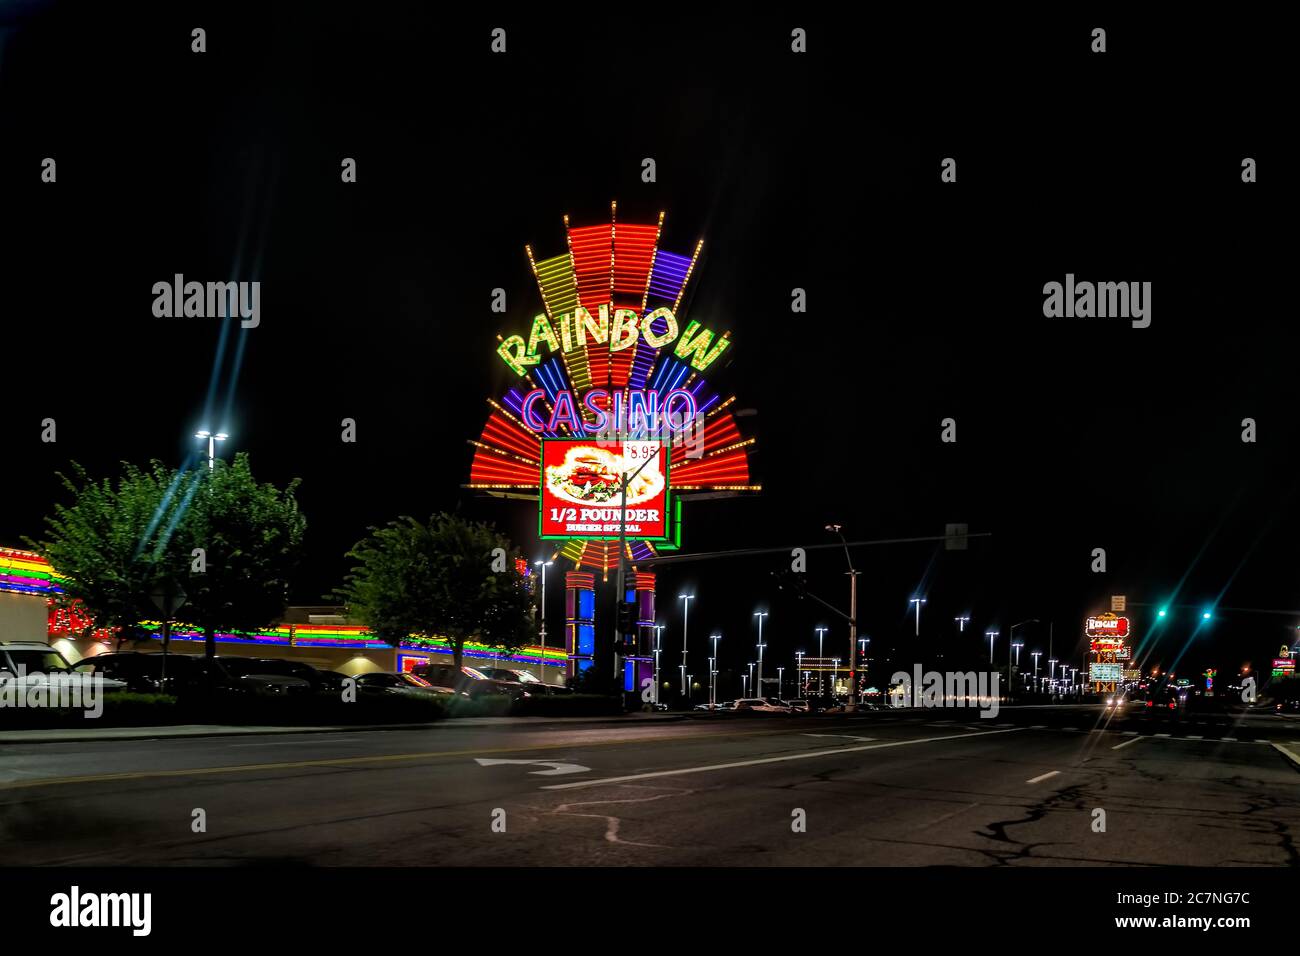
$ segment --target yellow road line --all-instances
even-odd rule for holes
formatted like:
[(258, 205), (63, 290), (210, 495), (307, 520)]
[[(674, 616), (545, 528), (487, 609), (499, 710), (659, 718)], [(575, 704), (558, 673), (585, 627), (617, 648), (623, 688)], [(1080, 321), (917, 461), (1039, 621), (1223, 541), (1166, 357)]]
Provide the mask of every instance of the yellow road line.
[(484, 754), (524, 752), (582, 747), (607, 746), (630, 743), (673, 743), (715, 738), (789, 734), (790, 730), (766, 730), (760, 731), (689, 735), (682, 737), (660, 738), (633, 737), (599, 741), (572, 741), (561, 743), (400, 754), (330, 758), (325, 759), (169, 770), (134, 771), (66, 777), (57, 777), (0, 783), (0, 791), (83, 783), (242, 773), (300, 768), (376, 764), (391, 762)]

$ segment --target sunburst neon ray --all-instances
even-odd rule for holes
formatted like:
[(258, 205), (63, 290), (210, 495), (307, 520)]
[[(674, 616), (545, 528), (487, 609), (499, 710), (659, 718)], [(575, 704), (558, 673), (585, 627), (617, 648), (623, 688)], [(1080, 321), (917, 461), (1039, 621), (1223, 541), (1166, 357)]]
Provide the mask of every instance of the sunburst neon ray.
[[(730, 344), (728, 332), (716, 337), (681, 311), (688, 287), (697, 272), (703, 239), (687, 253), (660, 249), (665, 219), (663, 212), (654, 223), (620, 222), (615, 202), (608, 222), (578, 225), (564, 217), (564, 247), (540, 258), (531, 244), (524, 249), (547, 318), (564, 347), (555, 355), (520, 358), (521, 381), (498, 399), (490, 399), (487, 419), (474, 447), (468, 487), (504, 497), (536, 498), (539, 488), (542, 438), (589, 437), (597, 416), (592, 405), (608, 414), (618, 392), (624, 409), (632, 391), (688, 391), (704, 421), (702, 434), (692, 443), (673, 443), (669, 456), (672, 492), (757, 491), (748, 462), (754, 439), (743, 434), (733, 414), (734, 396), (726, 396), (710, 382), (711, 361)], [(554, 554), (578, 567), (606, 573), (618, 563), (618, 541), (598, 538), (573, 538), (559, 542)], [(631, 347), (612, 350), (615, 310), (632, 312), (642, 330)], [(666, 545), (630, 538), (623, 554), (632, 564), (649, 558)], [(555, 414), (565, 395), (582, 397), (571, 418)], [(674, 349), (673, 328), (678, 336), (689, 329), (691, 340)], [(591, 329), (607, 322), (607, 341), (599, 342)], [(650, 344), (644, 329), (662, 344)], [(533, 409), (526, 408), (528, 394), (533, 393)]]

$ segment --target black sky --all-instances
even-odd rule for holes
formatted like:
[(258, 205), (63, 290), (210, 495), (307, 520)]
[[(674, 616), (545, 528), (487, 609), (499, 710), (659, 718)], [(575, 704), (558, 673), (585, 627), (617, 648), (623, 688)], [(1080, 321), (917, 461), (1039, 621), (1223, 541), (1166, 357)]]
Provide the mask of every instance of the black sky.
[[(681, 252), (706, 239), (689, 315), (735, 334), (721, 382), (751, 408), (761, 495), (686, 506), (686, 551), (825, 543), (828, 520), (856, 539), (936, 534), (951, 520), (994, 535), (962, 554), (922, 545), (858, 551), (865, 632), (906, 654), (909, 596), (927, 594), (923, 630), (977, 656), (983, 631), (1029, 618), (1055, 621), (1056, 649), (1078, 642), (1082, 616), (1120, 592), (1134, 601), (1163, 602), (1183, 577), (1180, 612), (1159, 659), (1172, 660), (1199, 606), (1297, 609), (1294, 385), (1285, 210), (1280, 35), (1262, 27), (1110, 23), (1107, 54), (1089, 54), (1089, 19), (933, 18), (920, 22), (655, 11), (526, 18), (407, 7), (220, 5), (125, 16), (118, 7), (22, 4), (8, 8), (0, 51), (0, 216), (4, 237), (3, 345), (7, 414), (0, 418), (0, 543), (37, 535), (69, 460), (104, 475), (120, 460), (178, 462), (195, 451), (220, 338), (216, 321), (153, 318), (151, 285), (172, 276), (263, 281), (262, 327), (232, 336), (217, 372), (213, 413), (265, 481), (299, 477), (311, 548), (293, 599), (316, 603), (347, 570), (343, 552), (373, 523), (455, 507), (496, 522), (537, 555), (535, 510), (462, 491), (487, 399), (509, 384), (494, 336), (521, 328), (539, 304), (522, 245), (545, 257), (563, 251), (562, 216), (597, 223), (617, 198), (622, 219), (648, 221), (666, 209), (665, 248)], [(775, 593), (768, 580), (780, 556), (664, 567), (660, 617), (679, 627), (677, 593), (694, 590), (691, 634), (721, 630), (727, 667), (752, 660), (753, 610), (770, 606), (768, 658), (786, 663), (826, 616)], [(1070, 272), (1083, 279), (1153, 282), (1153, 325), (1043, 318), (1041, 286)], [(1300, 616), (1225, 611), (1199, 635), (1192, 657), (1230, 667), (1293, 636)], [(809, 586), (838, 601), (846, 590), (841, 553), (812, 552)], [(790, 27), (809, 29), (811, 53), (789, 54)], [(488, 311), (492, 288), (509, 292), (506, 321)], [(809, 314), (790, 315), (791, 288), (808, 289)], [(508, 54), (489, 54), (489, 30), (507, 28)], [(1260, 183), (1240, 182), (1241, 157), (1258, 159)], [(58, 159), (58, 184), (38, 181), (42, 157)], [(190, 53), (191, 27), (208, 29), (208, 53)], [(357, 158), (359, 183), (339, 182), (342, 157)], [(939, 183), (939, 161), (957, 158), (958, 183)], [(966, 610), (975, 618), (960, 645), (951, 618)], [(1107, 548), (1108, 574), (1090, 573), (1093, 547)], [(958, 443), (941, 444), (939, 421), (957, 419)], [(357, 444), (339, 441), (342, 418), (358, 421)], [(1239, 440), (1244, 416), (1258, 421), (1258, 443)], [(57, 419), (58, 443), (39, 441), (45, 417)], [(644, 156), (656, 158), (658, 182), (640, 182)]]

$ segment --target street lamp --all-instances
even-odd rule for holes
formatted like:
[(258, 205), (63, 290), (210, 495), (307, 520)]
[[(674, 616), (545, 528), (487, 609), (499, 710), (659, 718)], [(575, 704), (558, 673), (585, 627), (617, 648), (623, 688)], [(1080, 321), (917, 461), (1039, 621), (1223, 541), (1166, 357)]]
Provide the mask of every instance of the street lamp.
[(778, 666), (778, 699), (782, 699), (783, 683), (783, 666)]
[[(796, 660), (796, 674), (802, 674), (802, 659), (804, 655), (804, 651), (800, 650), (795, 652)], [(799, 692), (801, 697), (806, 695), (806, 676), (804, 682)]]
[(755, 688), (757, 693), (756, 696), (762, 697), (762, 650), (764, 646), (762, 642), (762, 631), (763, 619), (767, 616), (769, 612), (755, 612), (754, 615), (758, 621), (758, 647), (759, 651), (758, 672), (758, 683)]
[(989, 639), (990, 645), (990, 663), (993, 663), (993, 650), (995, 638), (999, 635), (999, 631), (995, 630), (986, 631), (986, 635)]
[(680, 669), (684, 686), (686, 677), (687, 641), (688, 613), (690, 600), (694, 599), (694, 595), (684, 595), (679, 595), (679, 599), (683, 600), (683, 639), (682, 662)]
[(915, 635), (919, 638), (919, 618), (922, 604), (926, 603), (926, 598), (912, 598), (908, 602), (916, 605)]
[(959, 624), (959, 633), (964, 631), (964, 625), (970, 621), (969, 616), (958, 616), (953, 619)]
[(819, 627), (815, 629), (819, 639), (819, 696), (822, 692), (822, 674), (824, 671), (824, 635), (828, 628), (823, 627)]
[[(1016, 628), (1029, 623), (1042, 623), (1037, 619), (1029, 619), (1012, 625), (1009, 631), (1009, 638), (1012, 643), (1008, 650), (1008, 665), (1007, 682), (1008, 694), (1010, 694), (1012, 683), (1012, 647), (1014, 647), (1014, 632)], [(1018, 653), (1017, 655), (1016, 667), (1018, 665)]]
[(749, 662), (748, 665), (749, 669), (749, 673), (748, 677), (751, 684), (753, 683), (754, 670), (753, 670), (755, 666), (754, 662)]
[(665, 625), (656, 624), (652, 626), (655, 633), (655, 642), (654, 653), (655, 657), (654, 670), (654, 703), (657, 705), (660, 701), (660, 665), (661, 643), (661, 633), (665, 629)]
[(541, 589), (541, 624), (540, 633), (542, 654), (539, 669), (542, 680), (545, 681), (545, 669), (546, 660), (545, 656), (547, 635), (546, 628), (546, 568), (552, 565), (553, 561), (544, 561), (540, 559), (534, 561), (534, 566), (541, 567), (542, 584)]
[(208, 448), (207, 454), (208, 460), (209, 470), (212, 471), (214, 467), (215, 451), (215, 442), (225, 440), (229, 437), (225, 432), (213, 433), (207, 430), (200, 430), (195, 433), (195, 438), (207, 438)]
[[(716, 665), (718, 641), (722, 638), (720, 634), (715, 633), (709, 637), (713, 642), (713, 661)], [(716, 679), (711, 684), (711, 698), (710, 703), (716, 705)], [(716, 669), (711, 672), (716, 675)]]

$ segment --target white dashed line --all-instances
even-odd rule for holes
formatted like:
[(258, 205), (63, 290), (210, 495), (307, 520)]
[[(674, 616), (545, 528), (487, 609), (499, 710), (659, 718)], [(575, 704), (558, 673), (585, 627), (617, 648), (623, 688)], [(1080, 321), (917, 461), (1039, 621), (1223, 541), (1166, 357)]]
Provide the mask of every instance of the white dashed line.
[(1130, 745), (1139, 741), (1144, 738), (1138, 736), (1134, 736), (1129, 739), (1119, 744), (1115, 745), (1110, 749), (1117, 750)]
[(1025, 781), (1028, 784), (1034, 784), (1060, 774), (1060, 771), (1051, 771)]

